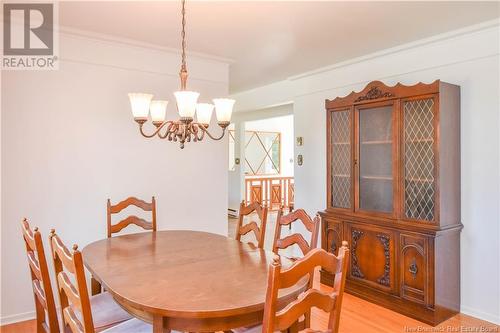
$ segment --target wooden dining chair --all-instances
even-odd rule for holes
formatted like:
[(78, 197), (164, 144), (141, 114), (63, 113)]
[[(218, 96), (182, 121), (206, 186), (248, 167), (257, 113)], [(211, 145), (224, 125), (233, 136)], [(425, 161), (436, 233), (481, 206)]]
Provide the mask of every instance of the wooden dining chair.
[[(314, 219), (311, 219), (309, 215), (302, 209), (298, 209), (286, 215), (283, 215), (283, 207), (278, 211), (273, 246), (273, 251), (277, 254), (280, 249), (282, 250), (290, 247), (295, 244), (300, 248), (303, 257), (313, 249), (316, 248), (319, 233), (320, 219), (319, 215), (316, 215)], [(305, 239), (301, 233), (294, 233), (281, 238), (282, 227), (286, 226), (290, 227), (296, 221), (300, 221), (311, 234), (311, 238), (309, 244)], [(291, 260), (296, 260), (298, 257), (290, 257)]]
[[(131, 224), (134, 224), (146, 230), (157, 231), (156, 222), (156, 203), (155, 198), (153, 195), (151, 203), (149, 203), (135, 197), (130, 197), (122, 201), (115, 205), (112, 205), (110, 199), (107, 200), (107, 235), (108, 239), (112, 234), (117, 233)], [(152, 213), (152, 221), (147, 221), (134, 215), (129, 216), (115, 224), (112, 224), (112, 215), (119, 213), (126, 208), (133, 205), (145, 211)]]
[[(263, 248), (264, 244), (268, 210), (267, 207), (261, 206), (258, 202), (254, 202), (248, 205), (245, 205), (245, 201), (242, 201), (240, 205), (239, 216), (238, 224), (236, 232), (236, 240), (241, 241), (241, 236), (248, 234), (251, 230), (254, 233), (257, 243), (258, 248)], [(260, 226), (257, 222), (253, 221), (243, 225), (245, 215), (248, 216), (255, 212), (260, 221)]]
[(152, 326), (136, 319), (134, 319), (114, 301), (111, 295), (107, 291), (96, 296), (89, 297), (87, 287), (82, 255), (77, 245), (73, 245), (71, 252), (52, 229), (49, 237), (59, 295), (61, 320), (63, 324), (64, 332), (79, 333), (94, 333), (98, 332), (115, 333), (134, 333), (151, 332)]
[[(107, 200), (107, 236), (108, 238), (112, 237), (112, 234), (117, 233), (131, 224), (136, 225), (146, 230), (157, 231), (156, 222), (156, 203), (154, 195), (150, 203), (149, 203), (135, 197), (129, 197), (115, 205), (112, 205), (110, 199)], [(113, 225), (112, 222), (112, 215), (117, 214), (132, 205), (137, 207), (145, 211), (150, 211), (152, 216), (150, 222), (138, 217), (134, 215), (129, 216)], [(102, 287), (99, 281), (97, 281), (92, 275), (91, 280), (91, 295), (96, 295), (102, 292)]]
[[(282, 270), (279, 256), (275, 257), (268, 273), (268, 283), (262, 328), (261, 333), (271, 333), (277, 331), (284, 331), (290, 328), (301, 331), (319, 332), (310, 328), (310, 322), (305, 322), (306, 314), (310, 313), (312, 306), (329, 313), (328, 328), (327, 332), (332, 333), (338, 332), (341, 309), (349, 256), (348, 244), (344, 240), (337, 256), (320, 249), (313, 249), (304, 257), (299, 259), (289, 268)], [(316, 289), (310, 288), (279, 311), (277, 307), (278, 293), (280, 289), (288, 288), (296, 284), (302, 277), (315, 271), (315, 267), (321, 267), (325, 270), (335, 275), (332, 293), (326, 293)]]
[(23, 237), (25, 244), (31, 277), (34, 296), (36, 316), (36, 333), (59, 333), (60, 331), (52, 287), (43, 245), (41, 234), (36, 227), (32, 230), (26, 217), (21, 223)]

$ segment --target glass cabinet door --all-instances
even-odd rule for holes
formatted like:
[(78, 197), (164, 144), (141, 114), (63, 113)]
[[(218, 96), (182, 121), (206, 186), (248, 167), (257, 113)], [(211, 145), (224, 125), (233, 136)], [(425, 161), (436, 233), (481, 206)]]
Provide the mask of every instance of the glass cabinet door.
[(419, 220), (430, 221), (434, 221), (435, 197), (435, 180), (434, 175), (435, 171), (434, 140), (434, 101), (432, 97), (427, 99), (411, 100), (405, 101), (403, 105), (403, 114), (404, 156), (404, 218)]
[(342, 208), (349, 209), (352, 207), (351, 200), (351, 187), (352, 181), (351, 172), (352, 168), (351, 161), (351, 112), (349, 108), (348, 110), (338, 111), (331, 112), (330, 124), (331, 152), (331, 190), (331, 207), (336, 208)]
[(369, 211), (391, 214), (394, 210), (393, 201), (393, 105), (386, 106), (358, 109), (358, 130), (357, 139), (359, 144), (358, 157), (358, 210)]

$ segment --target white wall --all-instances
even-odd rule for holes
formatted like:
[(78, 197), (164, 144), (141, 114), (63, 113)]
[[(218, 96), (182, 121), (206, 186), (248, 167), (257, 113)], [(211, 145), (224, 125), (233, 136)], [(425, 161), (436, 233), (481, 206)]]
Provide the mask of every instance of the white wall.
[(461, 237), (461, 312), (500, 324), (500, 259), (499, 230), (500, 212), (499, 131), (500, 127), (499, 110), (499, 22), (494, 21), (427, 39), (353, 60), (245, 92), (233, 95), (239, 102), (238, 110), (248, 110), (264, 106), (263, 102), (270, 105), (294, 101), (295, 135), (304, 137), (304, 146), (297, 148), (295, 153), (304, 155), (304, 165), (295, 167), (296, 194), (295, 198), (296, 206), (304, 208), (311, 214), (326, 207), (326, 188), (325, 184), (326, 162), (326, 131), (324, 101), (339, 96), (345, 96), (353, 90), (359, 91), (371, 80), (381, 80), (390, 86), (398, 82), (410, 85), (420, 81), (428, 83), (438, 79), (461, 86), (461, 143), (462, 165), (461, 186), (462, 222), (464, 226)]
[(245, 131), (252, 131), (277, 132), (281, 133), (281, 157), (280, 176), (288, 177), (293, 175), (294, 139), (294, 122), (293, 115), (288, 115), (286, 116), (264, 119), (245, 122)]
[[(157, 139), (145, 139), (139, 133), (130, 111), (127, 93), (136, 91), (153, 92), (159, 98), (167, 98), (170, 102), (167, 113), (168, 118), (177, 117), (172, 92), (178, 89), (179, 55), (156, 48), (141, 47), (125, 41), (114, 42), (107, 38), (89, 38), (72, 34), (63, 34), (60, 41), (61, 61), (59, 71), (2, 71), (2, 217), (1, 316), (2, 324), (32, 317), (34, 308), (28, 268), (20, 228), (20, 220), (25, 216), (31, 220), (33, 226), (39, 226), (48, 248), (47, 236), (50, 228), (54, 228), (68, 244), (78, 243), (80, 247), (106, 236), (106, 198), (118, 201), (130, 195), (148, 199), (153, 195), (157, 197), (158, 228), (202, 230), (227, 235), (227, 137), (221, 142), (188, 143), (183, 151), (177, 144)], [(187, 55), (190, 74), (189, 87), (200, 92), (203, 102), (228, 93), (228, 64), (208, 58), (196, 57)], [(220, 130), (214, 121), (212, 125), (214, 132)]]

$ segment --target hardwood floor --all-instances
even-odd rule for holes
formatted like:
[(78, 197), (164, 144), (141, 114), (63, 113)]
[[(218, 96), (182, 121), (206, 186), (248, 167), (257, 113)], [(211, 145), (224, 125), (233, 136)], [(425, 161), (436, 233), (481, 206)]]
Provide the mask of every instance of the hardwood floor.
[[(340, 333), (397, 333), (422, 332), (500, 332), (500, 326), (471, 317), (466, 315), (460, 314), (444, 322), (440, 325), (434, 328), (428, 325), (363, 300), (345, 293), (342, 310), (340, 325)], [(36, 333), (35, 320), (31, 320), (0, 327), (0, 333)], [(311, 322), (314, 329), (321, 330), (326, 330), (328, 317), (322, 310), (313, 309)], [(320, 288), (326, 291), (330, 288), (320, 284)], [(319, 285), (319, 279), (315, 282)]]
[[(344, 297), (340, 325), (340, 333), (397, 333), (420, 332), (500, 332), (500, 326), (462, 314), (457, 315), (434, 328), (428, 325), (366, 301), (346, 293)], [(0, 327), (0, 333), (36, 333), (35, 320), (16, 323)], [(326, 330), (328, 317), (322, 310), (313, 309), (312, 316), (312, 328), (319, 330)], [(275, 215), (271, 214), (269, 220), (267, 232), (274, 232)], [(315, 281), (316, 287), (329, 292), (330, 287), (319, 284), (319, 274), (315, 274)], [(234, 237), (235, 223), (238, 220), (230, 219), (229, 226), (229, 234)], [(270, 248), (270, 243), (266, 242), (266, 248)], [(266, 239), (272, 239), (272, 237), (266, 237)]]

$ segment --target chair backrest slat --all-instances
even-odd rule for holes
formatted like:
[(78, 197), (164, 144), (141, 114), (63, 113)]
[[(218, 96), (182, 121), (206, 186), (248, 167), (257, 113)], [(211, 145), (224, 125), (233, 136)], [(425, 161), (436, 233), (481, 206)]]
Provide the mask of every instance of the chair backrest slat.
[(283, 309), (276, 313), (276, 330), (285, 331), (296, 322), (297, 318), (299, 318), (306, 312), (313, 307), (316, 307), (328, 313), (335, 309), (336, 294), (330, 295), (314, 289), (310, 289), (302, 295), (300, 299), (291, 302)]
[[(348, 244), (344, 240), (337, 256), (320, 249), (313, 249), (302, 258), (298, 259), (290, 268), (281, 270), (281, 263), (278, 255), (274, 260), (270, 267), (268, 278), (268, 284), (266, 298), (266, 302), (264, 310), (263, 333), (271, 333), (277, 331), (284, 331), (294, 325), (304, 316), (304, 320), (301, 324), (307, 328), (310, 324), (309, 320), (311, 308), (316, 307), (330, 313), (328, 328), (330, 333), (338, 333), (339, 318), (341, 310), (342, 299), (344, 288), (349, 255)], [(327, 271), (335, 274), (334, 286), (332, 292), (328, 294), (311, 287), (297, 298), (281, 310), (277, 311), (277, 304), (279, 289), (288, 288), (294, 285), (305, 276), (313, 273), (316, 267), (321, 267)]]
[[(55, 273), (58, 287), (61, 310), (61, 316), (63, 319), (64, 329), (69, 328), (72, 333), (94, 333), (94, 327), (90, 304), (90, 300), (86, 281), (82, 255), (77, 245), (73, 245), (71, 253), (59, 237), (56, 235), (54, 230), (51, 230), (50, 237), (50, 241), (54, 263)], [(76, 285), (71, 282), (68, 273), (73, 274)], [(81, 320), (74, 314), (75, 309), (81, 313)]]
[[(278, 212), (273, 248), (273, 252), (277, 254), (280, 249), (285, 249), (295, 244), (297, 244), (304, 255), (316, 247), (318, 238), (320, 221), (319, 214), (313, 220), (309, 216), (303, 209), (296, 210), (286, 215), (283, 215), (283, 207)], [(282, 227), (288, 226), (296, 221), (300, 221), (311, 234), (311, 239), (309, 244), (300, 233), (295, 233), (287, 236), (280, 240)]]
[[(143, 200), (134, 197), (130, 197), (113, 206), (109, 198), (107, 201), (107, 232), (108, 238), (112, 236), (112, 234), (117, 233), (132, 224), (136, 225), (146, 230), (156, 231), (156, 204), (155, 197), (152, 197), (151, 203), (146, 202)], [(129, 216), (115, 224), (112, 224), (112, 215), (117, 214), (130, 206), (136, 206), (144, 211), (152, 213), (152, 221), (150, 222), (133, 215)]]
[[(257, 245), (259, 248), (263, 248), (264, 244), (268, 210), (267, 207), (263, 207), (257, 202), (252, 203), (247, 206), (243, 200), (240, 206), (239, 217), (238, 224), (236, 232), (236, 240), (241, 241), (241, 236), (248, 234), (249, 232), (253, 232), (257, 241)], [(244, 225), (243, 226), (244, 217), (254, 213), (254, 211), (260, 220), (260, 224), (254, 221), (252, 221)]]
[(66, 307), (63, 312), (64, 322), (69, 326), (72, 333), (84, 333), (84, 329), (81, 323), (74, 312), (71, 307)]
[(31, 277), (35, 304), (37, 332), (59, 333), (60, 330), (52, 287), (50, 281), (50, 277), (41, 235), (36, 227), (32, 230), (27, 219), (23, 219), (21, 223), (23, 237), (25, 244), (28, 261)]

